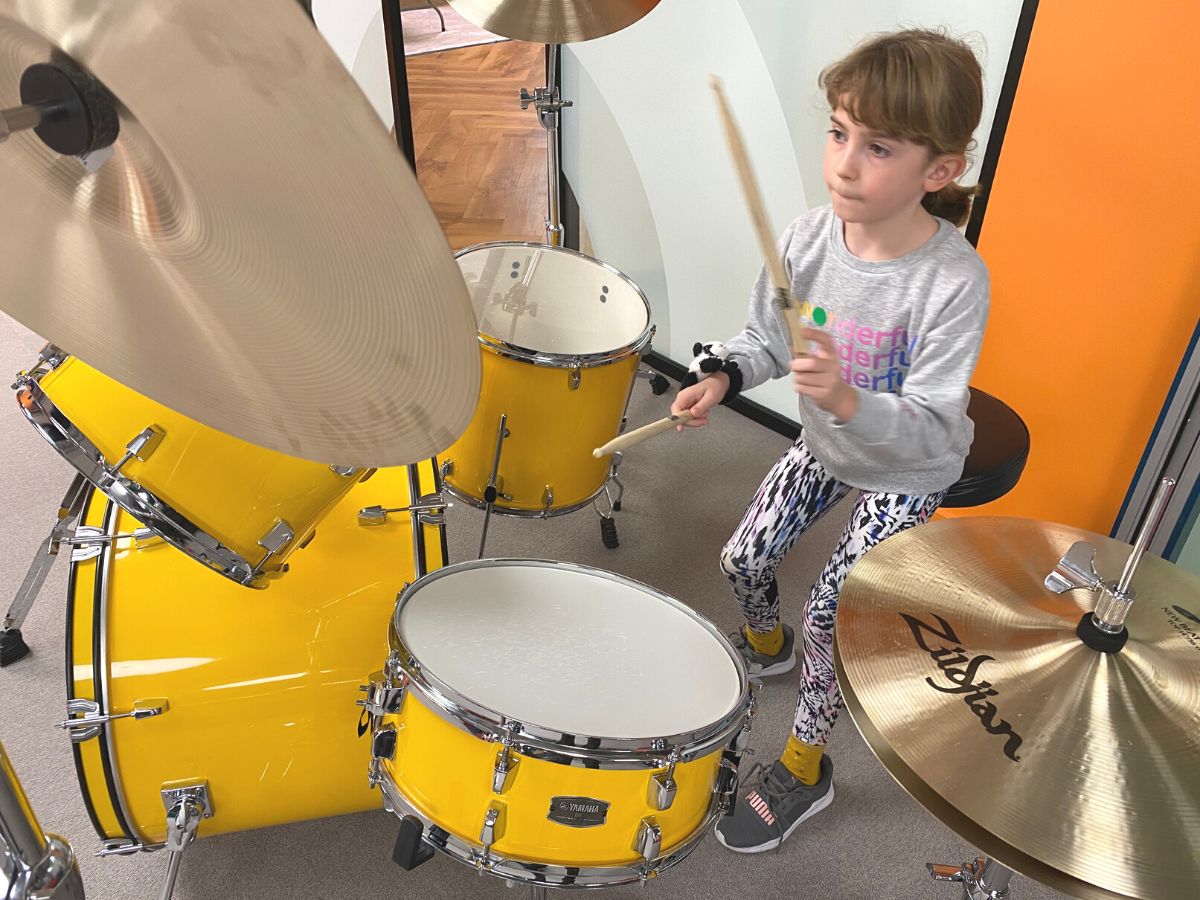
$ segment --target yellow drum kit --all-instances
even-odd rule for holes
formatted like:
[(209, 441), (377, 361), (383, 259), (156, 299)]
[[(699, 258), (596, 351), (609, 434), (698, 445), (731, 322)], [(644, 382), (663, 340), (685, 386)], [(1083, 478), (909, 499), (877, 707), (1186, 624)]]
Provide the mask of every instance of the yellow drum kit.
[[(0, 1), (0, 86), (21, 103), (0, 112), (0, 187), (10, 211), (0, 289), (4, 310), (52, 342), (14, 384), (19, 411), (78, 473), (4, 623), (0, 664), (28, 653), (19, 628), (57, 553), (69, 549), (66, 731), (85, 804), (106, 856), (166, 850), (163, 898), (171, 897), (183, 852), (197, 837), (384, 807), (399, 820), (394, 860), (408, 870), (438, 853), (534, 892), (645, 882), (685, 859), (731, 802), (753, 712), (753, 691), (740, 656), (710, 623), (668, 595), (607, 571), (554, 561), (485, 559), (449, 565), (444, 534), (446, 493), (490, 513), (544, 518), (622, 496), (613, 444), (653, 330), (647, 298), (616, 268), (551, 243), (490, 243), (451, 254), (418, 185), (358, 90), (293, 0), (171, 0), (130, 9), (93, 0)], [(1068, 530), (964, 521), (920, 528), (887, 542), (851, 575), (839, 619), (838, 668), (849, 707), (872, 747), (914, 796), (989, 855), (961, 868), (933, 867), (975, 897), (1002, 898), (1014, 870), (1089, 896), (1173, 897), (1195, 882), (1197, 750), (1196, 586), (1150, 560), (1137, 587), (1154, 596), (1128, 618), (1126, 650), (1111, 646), (1127, 615), (1132, 574), (1109, 586), (1072, 549), (1049, 588), (1029, 584), (1029, 559), (1060, 554)], [(0, 848), (8, 898), (84, 897), (70, 846), (41, 829), (0, 746)], [(552, 44), (601, 36), (639, 20), (658, 0), (517, 3), (454, 0), (461, 12), (494, 32)], [(1065, 636), (1064, 622), (1085, 608), (1048, 591), (1099, 589), (1099, 624)], [(1152, 833), (1155, 847), (1120, 841), (1121, 815)], [(982, 663), (1007, 673), (980, 681)], [(1117, 549), (1101, 540), (1104, 566)]]

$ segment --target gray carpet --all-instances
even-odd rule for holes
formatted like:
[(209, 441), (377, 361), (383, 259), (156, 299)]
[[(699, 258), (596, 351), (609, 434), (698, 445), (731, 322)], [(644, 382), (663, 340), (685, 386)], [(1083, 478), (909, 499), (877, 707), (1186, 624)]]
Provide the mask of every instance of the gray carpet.
[[(627, 489), (619, 523), (621, 546), (612, 552), (601, 545), (597, 517), (591, 509), (543, 522), (492, 518), (488, 555), (545, 557), (579, 562), (622, 573), (683, 600), (728, 631), (740, 618), (715, 560), (764, 472), (786, 446), (785, 439), (721, 408), (707, 431), (663, 436), (627, 452), (622, 472)], [(959, 887), (929, 882), (924, 862), (960, 862), (975, 851), (912, 801), (881, 767), (844, 713), (829, 748), (836, 765), (837, 798), (829, 809), (804, 825), (780, 851), (753, 856), (733, 855), (709, 837), (690, 859), (642, 889), (635, 886), (611, 889), (613, 897), (702, 898), (959, 898)], [(505, 885), (440, 856), (410, 874), (389, 860), (397, 823), (383, 810), (198, 840), (185, 856), (175, 895), (180, 900), (266, 900), (273, 898), (499, 898), (507, 896)], [(100, 860), (91, 855), (100, 845), (89, 823), (75, 778), (67, 737), (53, 725), (64, 717), (63, 642), (67, 564), (59, 559), (24, 629), (35, 654), (0, 672), (0, 735), (44, 827), (67, 837), (79, 852), (88, 896), (93, 899), (156, 898), (167, 858), (161, 853)], [(0, 453), (8, 466), (1, 526), (8, 549), (0, 559), (0, 607), (6, 609), (50, 523), (72, 472), (11, 406), (0, 419)], [(843, 522), (836, 509), (796, 546), (779, 571), (786, 619), (793, 621)], [(762, 689), (751, 745), (766, 759), (782, 749), (792, 716), (798, 669)], [(40, 340), (0, 314), (0, 371), (12, 373), (33, 363)], [(475, 557), (483, 514), (459, 505), (449, 512), (448, 530), (452, 561)], [(630, 409), (630, 427), (661, 417), (668, 405), (639, 381)], [(1064, 896), (1024, 878), (1013, 884), (1014, 900)], [(646, 702), (671, 703), (671, 696), (644, 698)]]

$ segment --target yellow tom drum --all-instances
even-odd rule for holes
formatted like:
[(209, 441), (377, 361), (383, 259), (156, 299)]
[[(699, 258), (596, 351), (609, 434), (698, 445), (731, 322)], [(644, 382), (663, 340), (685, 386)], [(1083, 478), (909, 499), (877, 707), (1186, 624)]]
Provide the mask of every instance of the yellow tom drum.
[(17, 377), (18, 402), (23, 413), (41, 434), (78, 471), (151, 530), (183, 552), (242, 585), (261, 588), (286, 571), (290, 554), (311, 540), (316, 525), (363, 475), (363, 471), (299, 459), (261, 448), (192, 420), (130, 389), (51, 345), (43, 350), (37, 366)]
[(109, 853), (131, 852), (165, 841), (167, 791), (205, 791), (208, 817), (200, 821), (198, 835), (203, 836), (378, 808), (378, 800), (364, 777), (370, 756), (367, 714), (356, 706), (359, 690), (388, 649), (387, 630), (398, 592), (418, 575), (441, 566), (445, 558), (443, 526), (427, 513), (389, 512), (384, 520), (370, 514), (372, 506), (392, 511), (439, 487), (433, 462), (381, 469), (353, 487), (329, 514), (313, 544), (295, 560), (291, 575), (247, 604), (242, 588), (200, 567), (162, 541), (142, 542), (129, 537), (140, 524), (108, 497), (92, 492), (76, 538), (89, 541), (72, 550), (67, 622), (68, 728), (87, 810)]
[(467, 248), (455, 254), (477, 313), (482, 361), (481, 395), (475, 414), (466, 431), (442, 455), (446, 487), (464, 502), (509, 514), (545, 516), (568, 512), (586, 505), (604, 489), (611, 472), (612, 458), (595, 459), (591, 452), (620, 433), (641, 354), (648, 348), (654, 332), (647, 299), (632, 281), (614, 268), (570, 249), (533, 243), (487, 243)]
[(752, 709), (748, 677), (739, 655), (709, 622), (674, 599), (621, 576), (578, 565), (534, 560), (480, 560), (450, 566), (417, 581), (400, 596), (392, 621), (391, 652), (385, 670), (373, 676), (367, 707), (373, 718), (373, 779), (382, 787), (385, 807), (403, 817), (402, 829), (418, 828), (425, 844), (489, 873), (512, 880), (567, 887), (596, 887), (648, 879), (686, 857), (729, 802)]

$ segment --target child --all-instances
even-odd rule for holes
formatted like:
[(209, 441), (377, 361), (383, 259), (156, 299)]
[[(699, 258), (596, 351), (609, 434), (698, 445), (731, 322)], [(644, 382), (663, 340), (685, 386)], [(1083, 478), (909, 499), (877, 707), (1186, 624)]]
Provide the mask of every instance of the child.
[(754, 286), (746, 329), (725, 343), (728, 353), (719, 370), (680, 390), (671, 411), (692, 411), (691, 427), (704, 426), (711, 406), (731, 399), (741, 390), (790, 373), (797, 393), (803, 433), (768, 473), (720, 558), (747, 623), (733, 637), (753, 677), (783, 674), (795, 666), (794, 631), (781, 623), (774, 571), (790, 547), (825, 511), (852, 490), (861, 491), (837, 547), (814, 586), (804, 610), (802, 679), (793, 731), (778, 762), (756, 765), (742, 782), (735, 810), (717, 825), (718, 839), (731, 850), (750, 853), (774, 848), (833, 799), (832, 763), (823, 751), (841, 703), (830, 654), (839, 593), (852, 564), (883, 539), (929, 519), (961, 472), (974, 432), (966, 413), (969, 379), (977, 361), (988, 309), (988, 275), (982, 260), (954, 226), (966, 223), (974, 190), (958, 186), (983, 104), (979, 62), (965, 44), (935, 32), (911, 30), (875, 37), (820, 74), (832, 114), (823, 172), (832, 203), (801, 215), (784, 233), (779, 246), (796, 303), (821, 329), (804, 329), (805, 347), (792, 348), (765, 271)]

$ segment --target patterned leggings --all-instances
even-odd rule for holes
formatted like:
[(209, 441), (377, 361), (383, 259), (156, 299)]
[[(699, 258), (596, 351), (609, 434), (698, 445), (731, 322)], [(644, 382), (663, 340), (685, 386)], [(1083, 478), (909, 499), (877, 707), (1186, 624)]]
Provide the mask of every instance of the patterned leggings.
[[(750, 629), (764, 634), (773, 630), (780, 617), (775, 570), (796, 539), (852, 488), (834, 479), (810, 453), (801, 436), (768, 473), (721, 556), (721, 566), (730, 581)], [(864, 491), (854, 505), (852, 514), (830, 559), (814, 585), (804, 611), (802, 675), (793, 733), (804, 743), (825, 745), (842, 702), (833, 667), (832, 650), (836, 611), (841, 588), (853, 564), (871, 548), (893, 534), (927, 521), (945, 497), (945, 491), (927, 495), (907, 495)]]

